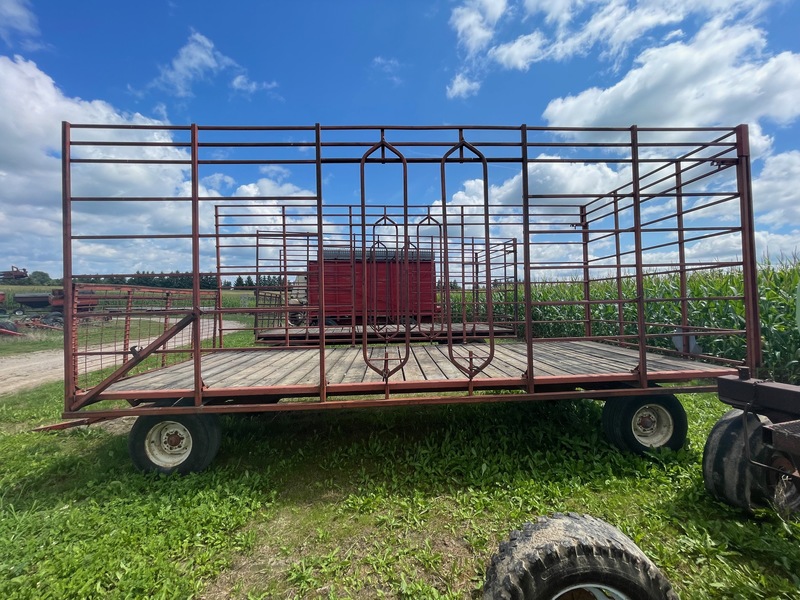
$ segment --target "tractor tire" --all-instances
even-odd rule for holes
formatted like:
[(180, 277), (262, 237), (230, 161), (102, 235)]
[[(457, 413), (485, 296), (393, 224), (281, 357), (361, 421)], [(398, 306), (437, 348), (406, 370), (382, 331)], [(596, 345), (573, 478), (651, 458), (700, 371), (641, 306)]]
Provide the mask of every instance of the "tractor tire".
[(183, 414), (164, 416), (157, 415), (141, 416), (137, 418), (129, 434), (128, 446), (132, 461), (137, 468), (145, 472), (174, 473), (184, 474), (201, 471), (208, 467), (218, 452), (221, 439), (221, 429), (218, 417), (214, 415)]
[(526, 523), (521, 531), (512, 531), (509, 541), (501, 543), (498, 553), (492, 558), (483, 590), (483, 600), (592, 600), (598, 598), (613, 598), (619, 600), (679, 600), (668, 580), (631, 540), (616, 528), (601, 520), (590, 516), (568, 513), (539, 518), (535, 523)]
[(2, 329), (17, 333), (18, 329), (14, 322), (10, 321), (0, 321), (0, 329)]
[(765, 417), (748, 412), (747, 419), (747, 441), (744, 436), (743, 411), (735, 409), (728, 412), (719, 419), (709, 434), (704, 448), (702, 465), (703, 477), (706, 490), (715, 498), (725, 503), (748, 512), (759, 506), (765, 506), (770, 495), (766, 470), (751, 464), (745, 454), (745, 442), (749, 445), (750, 455), (752, 459), (765, 464), (769, 463), (769, 451), (762, 441), (762, 428), (771, 422)]
[(41, 319), (42, 323), (52, 326), (63, 326), (64, 320), (62, 313), (57, 311), (55, 311), (48, 314)]

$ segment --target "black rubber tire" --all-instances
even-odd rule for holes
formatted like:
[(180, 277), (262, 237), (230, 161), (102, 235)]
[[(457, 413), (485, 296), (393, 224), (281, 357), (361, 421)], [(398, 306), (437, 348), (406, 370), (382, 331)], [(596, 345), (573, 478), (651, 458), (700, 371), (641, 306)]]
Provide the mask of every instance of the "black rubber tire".
[[(626, 448), (634, 453), (643, 454), (649, 451), (667, 448), (678, 450), (682, 448), (686, 442), (688, 431), (688, 421), (686, 413), (680, 401), (673, 395), (661, 395), (659, 396), (637, 396), (624, 399), (624, 403), (618, 407), (620, 434)], [(648, 418), (655, 418), (657, 428), (659, 420), (671, 420), (671, 430), (669, 436), (664, 438), (657, 432), (650, 434), (642, 427), (642, 421)]]
[[(710, 432), (704, 446), (702, 466), (705, 489), (715, 498), (734, 507), (750, 512), (757, 507), (766, 505), (769, 494), (766, 470), (752, 464), (746, 459), (743, 418), (743, 411), (735, 409), (728, 412), (719, 419)], [(748, 441), (751, 459), (769, 465), (769, 450), (762, 441), (762, 428), (771, 422), (765, 417), (748, 412), (747, 419)]]
[(42, 323), (53, 326), (63, 325), (63, 321), (64, 323), (62, 312), (55, 311), (48, 314), (42, 318)]
[(24, 309), (18, 308), (13, 311), (13, 314), (17, 316), (21, 316), (25, 314)]
[[(145, 472), (175, 473), (184, 474), (201, 471), (208, 467), (219, 451), (221, 439), (221, 427), (217, 415), (187, 415), (155, 415), (141, 416), (137, 418), (129, 434), (128, 445), (132, 461), (137, 468)], [(170, 462), (158, 460), (157, 454), (148, 450), (148, 437), (151, 444), (155, 443), (152, 439), (158, 428), (169, 427), (177, 427), (184, 434), (188, 433), (190, 445), (187, 451)]]
[(0, 329), (5, 329), (5, 330), (13, 332), (17, 332), (18, 330), (17, 326), (11, 321), (0, 321)]
[(492, 557), (483, 591), (483, 600), (577, 600), (596, 597), (585, 589), (610, 590), (624, 595), (631, 600), (678, 600), (677, 596), (668, 580), (631, 540), (612, 525), (591, 516), (568, 513), (539, 518), (535, 523), (526, 523), (521, 531), (512, 531), (509, 541), (501, 543), (498, 553)]
[(604, 402), (601, 421), (603, 432), (610, 443), (623, 451), (630, 451), (622, 435), (622, 422), (621, 412), (626, 403), (627, 398), (610, 398)]

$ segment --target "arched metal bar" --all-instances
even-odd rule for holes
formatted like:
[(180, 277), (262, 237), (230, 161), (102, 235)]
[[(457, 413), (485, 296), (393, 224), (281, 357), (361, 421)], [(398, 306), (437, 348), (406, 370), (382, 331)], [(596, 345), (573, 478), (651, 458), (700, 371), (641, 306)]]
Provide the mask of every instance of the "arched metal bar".
[[(365, 168), (369, 157), (376, 153), (380, 152), (381, 161), (385, 163), (387, 151), (397, 157), (402, 166), (403, 182), (403, 223), (402, 244), (398, 244), (396, 259), (398, 260), (400, 289), (405, 289), (407, 294), (407, 278), (409, 269), (408, 258), (408, 166), (405, 156), (394, 146), (385, 139), (385, 131), (381, 129), (381, 139), (364, 153), (360, 162), (361, 218), (362, 294), (362, 357), (369, 368), (380, 374), (385, 382), (395, 373), (401, 370), (410, 358), (410, 332), (408, 326), (404, 328), (403, 349), (396, 358), (389, 358), (388, 353), (384, 352), (384, 359), (375, 365), (370, 356), (368, 322), (368, 279), (369, 273), (368, 262), (366, 184)], [(406, 319), (408, 318), (408, 301), (399, 303), (404, 307)], [(387, 298), (387, 305), (391, 299)], [(394, 362), (394, 366), (389, 366)]]
[(463, 131), (459, 131), (459, 142), (444, 154), (440, 162), (440, 169), (442, 200), (443, 278), (446, 283), (443, 287), (445, 319), (447, 331), (448, 358), (460, 371), (472, 379), (492, 362), (495, 352), (493, 303), (491, 291), (491, 253), (485, 252), (485, 268), (486, 312), (489, 331), (488, 343), (489, 347), (488, 355), (480, 362), (476, 364), (471, 350), (467, 359), (467, 364), (463, 364), (465, 357), (456, 355), (453, 346), (453, 331), (451, 313), (450, 267), (449, 262), (449, 238), (447, 218), (447, 209), (446, 166), (449, 158), (455, 153), (459, 152), (459, 160), (463, 161), (465, 150), (474, 155), (480, 161), (482, 169), (483, 197), (483, 234), (484, 246), (488, 249), (490, 245), (488, 162), (485, 156), (476, 147), (465, 140), (463, 136)]

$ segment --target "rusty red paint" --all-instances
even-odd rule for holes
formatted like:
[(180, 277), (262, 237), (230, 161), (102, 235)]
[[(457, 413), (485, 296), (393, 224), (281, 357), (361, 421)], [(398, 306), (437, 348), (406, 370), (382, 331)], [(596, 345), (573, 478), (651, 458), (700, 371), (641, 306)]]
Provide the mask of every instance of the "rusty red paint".
[[(561, 128), (467, 126), (245, 127), (79, 125), (63, 123), (63, 157), (65, 357), (65, 415), (80, 414), (80, 407), (105, 400), (130, 402), (123, 414), (150, 414), (157, 399), (191, 398), (193, 406), (180, 411), (305, 410), (324, 403), (326, 408), (404, 404), (576, 398), (649, 393), (651, 382), (674, 382), (678, 391), (701, 389), (691, 379), (731, 373), (732, 360), (691, 352), (690, 337), (735, 336), (744, 339), (747, 366), (760, 365), (754, 238), (747, 127), (695, 129), (619, 128)], [(184, 290), (109, 284), (115, 279), (136, 277), (136, 263), (118, 273), (102, 273), (73, 254), (87, 245), (166, 244), (185, 244), (191, 281)], [(705, 301), (742, 304), (746, 328), (722, 331), (691, 322), (688, 279), (693, 272), (721, 268), (742, 270), (745, 293)], [(188, 196), (152, 197), (109, 190), (100, 198), (74, 195), (73, 186), (94, 169), (121, 169), (133, 165), (143, 169), (186, 169)], [(83, 231), (80, 208), (99, 201), (127, 203), (157, 215), (168, 204), (187, 224), (169, 233)], [(257, 371), (217, 383), (220, 374), (203, 368), (203, 360), (241, 349), (243, 357), (269, 352), (281, 357), (287, 381), (261, 385)], [(251, 168), (255, 174), (303, 172), (303, 186), (278, 186), (245, 195), (206, 194), (201, 183), (209, 175)], [(533, 170), (556, 167), (567, 170), (594, 165), (617, 171), (622, 182), (615, 189), (545, 189)], [(691, 244), (716, 239), (736, 239), (742, 258), (719, 262), (690, 257)], [(238, 276), (255, 278), (252, 288), (241, 294), (248, 307), (224, 308), (220, 288)], [(81, 337), (86, 314), (111, 321), (105, 347), (89, 347)], [(669, 298), (645, 297), (645, 281), (653, 274), (678, 276), (679, 294)], [(158, 387), (121, 391), (115, 386), (146, 366), (164, 372)], [(548, 365), (544, 343), (575, 344), (575, 363)], [(696, 217), (709, 208), (738, 213), (738, 223), (705, 224)], [(569, 278), (582, 289), (578, 300), (554, 299), (546, 293)], [(354, 203), (328, 192), (330, 175), (351, 179)], [(676, 319), (665, 324), (649, 317), (649, 306), (675, 305)], [(235, 348), (227, 335), (249, 330), (260, 347)], [(171, 384), (170, 375), (182, 359), (193, 375), (186, 385)], [(612, 348), (634, 350), (634, 365), (615, 366)], [(413, 349), (426, 344), (443, 362), (418, 362)], [(524, 341), (524, 353), (507, 357), (501, 337)], [(659, 356), (690, 358), (680, 370), (661, 369)], [(344, 364), (338, 345), (361, 347), (361, 358)], [(594, 298), (595, 285), (612, 281), (615, 298)], [(314, 349), (312, 362), (292, 363), (294, 349)], [(336, 395), (382, 395), (380, 400), (330, 400)], [(312, 396), (316, 401), (274, 404), (276, 397)], [(517, 390), (521, 395), (475, 395), (500, 389)], [(109, 369), (100, 383), (88, 375), (95, 368)], [(719, 365), (714, 371), (694, 367), (699, 359)], [(233, 315), (252, 317), (252, 325), (233, 323)], [(192, 333), (183, 339), (175, 328), (179, 321)], [(298, 301), (299, 279), (305, 278), (306, 296)], [(375, 201), (384, 193), (394, 194), (394, 203)], [(216, 283), (217, 290), (201, 289), (207, 277)], [(379, 381), (367, 380), (370, 370), (381, 376)], [(397, 398), (412, 391), (425, 397)], [(471, 197), (462, 203), (467, 180)], [(608, 384), (625, 386), (609, 393)], [(552, 335), (554, 324), (565, 332)]]

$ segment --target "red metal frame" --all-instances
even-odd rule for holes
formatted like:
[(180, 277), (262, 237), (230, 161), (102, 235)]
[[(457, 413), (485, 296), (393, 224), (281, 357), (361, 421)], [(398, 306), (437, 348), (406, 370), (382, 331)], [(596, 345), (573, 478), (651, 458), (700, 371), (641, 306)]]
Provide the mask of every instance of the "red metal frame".
[[(65, 330), (65, 417), (80, 417), (91, 404), (93, 418), (153, 411), (258, 411), (400, 404), (552, 399), (653, 393), (652, 383), (670, 381), (677, 392), (715, 389), (692, 379), (733, 373), (735, 365), (759, 366), (760, 354), (748, 128), (560, 128), (464, 126), (244, 127), (79, 125), (63, 123), (64, 282)], [(232, 357), (295, 351), (291, 347), (317, 349), (314, 381), (262, 386), (246, 380), (221, 387), (208, 385), (203, 359), (227, 353)], [(543, 344), (592, 342), (599, 355), (556, 375), (536, 371)], [(699, 297), (688, 290), (693, 272), (730, 270), (742, 276), (742, 292), (722, 297)], [(458, 376), (408, 379), (416, 344), (439, 344)], [(692, 321), (691, 306), (698, 301), (726, 304), (743, 315), (744, 327), (723, 329)], [(521, 339), (523, 369), (517, 374), (487, 376), (505, 337)], [(332, 383), (330, 374), (342, 366), (327, 362), (328, 349), (342, 344), (361, 348), (361, 359), (350, 366), (363, 374)], [(151, 216), (146, 231), (121, 218), (99, 232), (92, 217), (100, 202), (123, 213)], [(637, 360), (630, 371), (593, 369), (609, 348), (633, 349)], [(695, 348), (723, 336), (741, 341), (742, 357), (726, 358)], [(734, 244), (741, 258), (722, 261), (702, 255), (703, 245), (712, 240)], [(160, 372), (157, 386), (138, 389), (118, 385), (149, 369)], [(343, 319), (339, 305), (346, 286), (353, 300), (350, 322), (326, 326), (326, 315)], [(333, 250), (345, 253), (350, 280), (318, 258)], [(687, 358), (684, 369), (670, 371), (650, 366), (660, 356)], [(253, 281), (233, 305), (226, 287), (238, 276)], [(227, 194), (205, 189), (211, 180), (246, 184)], [(658, 279), (676, 282), (675, 289), (658, 297), (651, 294)], [(90, 296), (97, 301), (90, 323), (77, 309)], [(191, 383), (178, 385), (170, 376), (178, 368), (191, 371)], [(190, 397), (191, 405), (165, 408), (153, 402)], [(430, 255), (432, 277), (423, 274), (416, 261)], [(153, 287), (153, 282), (173, 283), (184, 278), (183, 290)], [(606, 184), (577, 184), (585, 171)], [(312, 400), (275, 403), (276, 398), (311, 396)], [(698, 360), (720, 366), (714, 371), (696, 366)], [(130, 285), (146, 273), (150, 286)], [(305, 304), (296, 297), (305, 277)], [(364, 369), (378, 373), (380, 382), (363, 376)], [(513, 388), (518, 395), (484, 393)], [(104, 268), (107, 256), (123, 267)], [(268, 346), (254, 344), (268, 330)], [(415, 398), (396, 397), (410, 392), (426, 394)], [(330, 394), (356, 397), (328, 401)], [(107, 182), (98, 193), (93, 181)]]

